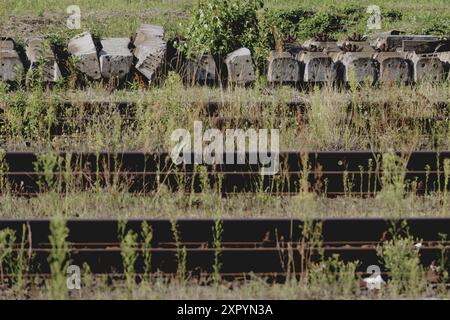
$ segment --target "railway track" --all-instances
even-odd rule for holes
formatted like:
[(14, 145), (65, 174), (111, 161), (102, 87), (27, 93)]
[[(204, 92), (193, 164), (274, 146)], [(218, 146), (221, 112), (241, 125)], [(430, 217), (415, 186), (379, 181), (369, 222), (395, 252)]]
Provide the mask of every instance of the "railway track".
[[(126, 234), (135, 234), (135, 242), (127, 244), (136, 252), (135, 273), (140, 274), (150, 273), (164, 275), (179, 274), (181, 267), (190, 278), (211, 276), (215, 271), (214, 266), (218, 265), (221, 276), (226, 279), (240, 279), (253, 275), (281, 280), (290, 275), (298, 275), (305, 271), (309, 264), (337, 254), (342, 261), (358, 261), (357, 273), (366, 274), (369, 266), (378, 265), (382, 274), (387, 272), (376, 250), (385, 241), (395, 237), (409, 235), (415, 239), (422, 265), (427, 268), (432, 264), (439, 263), (441, 255), (450, 253), (450, 243), (443, 235), (450, 234), (450, 218), (411, 218), (402, 220), (364, 219), (330, 219), (305, 221), (285, 219), (201, 220), (144, 220), (134, 219), (124, 222), (113, 220), (69, 220), (65, 223), (69, 231), (66, 241), (69, 245), (67, 255), (73, 265), (81, 266), (88, 264), (93, 274), (108, 274), (115, 277), (125, 272), (121, 253), (123, 244), (122, 240)], [(23, 248), (29, 258), (29, 273), (48, 276), (50, 271), (48, 260), (50, 252), (55, 249), (50, 245), (51, 220), (0, 220), (0, 230), (10, 229), (14, 231), (17, 239), (13, 249), (16, 253)], [(151, 232), (143, 233), (144, 222)]]
[[(200, 56), (192, 60), (164, 41), (164, 27), (143, 24), (137, 31), (131, 43), (129, 38), (95, 40), (89, 32), (82, 33), (71, 39), (67, 47), (63, 48), (59, 46), (46, 49), (45, 61), (50, 63), (41, 73), (42, 81), (52, 84), (63, 78), (67, 78), (71, 75), (66, 65), (68, 57), (72, 55), (80, 58), (89, 56), (93, 62), (87, 66), (79, 63), (75, 64), (79, 76), (83, 76), (91, 81), (103, 80), (119, 87), (125, 81), (138, 76), (142, 83), (160, 83), (169, 69), (176, 71), (184, 78), (185, 83), (212, 84), (225, 83), (247, 85), (255, 82), (254, 72), (256, 68), (253, 62), (252, 54), (249, 49), (244, 48), (228, 53), (229, 61), (214, 56)], [(269, 82), (273, 85), (287, 83), (298, 85), (311, 85), (319, 83), (349, 83), (348, 71), (352, 68), (357, 68), (360, 64), (371, 67), (363, 72), (359, 71), (357, 79), (361, 82), (368, 79), (372, 83), (376, 82), (387, 83), (397, 82), (406, 83), (420, 83), (424, 81), (444, 81), (448, 78), (449, 60), (448, 53), (449, 41), (440, 37), (429, 37), (422, 35), (396, 38), (396, 43), (387, 40), (397, 35), (380, 35), (376, 42), (371, 44), (365, 40), (348, 38), (349, 42), (339, 43), (327, 37), (311, 39), (300, 45), (294, 46), (283, 53), (283, 59), (288, 59), (288, 65), (280, 64), (280, 58), (271, 54), (268, 58), (270, 62), (266, 71)], [(15, 68), (23, 74), (28, 70), (33, 70), (32, 62), (45, 50), (41, 39), (36, 39), (34, 44), (28, 43), (25, 47), (9, 38), (2, 38), (5, 60), (10, 59), (8, 68), (2, 74), (1, 80), (15, 84), (16, 76), (11, 73)], [(118, 66), (108, 58), (110, 50), (128, 61), (120, 71), (105, 72), (100, 70)], [(240, 79), (240, 72), (233, 72), (230, 63), (236, 53), (245, 58), (244, 62), (233, 61), (236, 70), (248, 70), (251, 77)], [(162, 52), (150, 54), (142, 52), (142, 46), (146, 47), (158, 44)], [(81, 43), (90, 48), (89, 54), (80, 49)], [(419, 44), (411, 44), (410, 39), (421, 40)], [(365, 54), (361, 57), (357, 53), (365, 50)], [(392, 60), (401, 63), (394, 66)], [(225, 63), (228, 72), (223, 72)], [(157, 32), (157, 41), (153, 32)], [(395, 76), (385, 76), (391, 73)]]
[[(212, 165), (175, 164), (168, 153), (142, 153), (134, 152), (112, 153), (74, 153), (44, 154), (8, 152), (4, 154), (2, 168), (6, 168), (0, 174), (9, 193), (20, 195), (32, 195), (50, 190), (63, 193), (75, 190), (93, 190), (100, 187), (117, 186), (128, 192), (147, 194), (154, 192), (163, 186), (174, 192), (201, 192), (213, 190), (225, 196), (237, 193), (255, 193), (260, 192), (279, 195), (291, 195), (307, 190), (331, 197), (343, 195), (350, 195), (366, 197), (375, 195), (383, 188), (383, 178), (387, 172), (383, 165), (384, 154), (367, 151), (341, 152), (313, 152), (305, 153), (288, 151), (279, 153), (279, 172), (275, 175), (261, 175), (261, 164), (250, 165), (248, 160), (250, 153), (245, 154), (246, 160), (244, 164), (237, 164), (237, 153), (233, 154), (234, 164)], [(395, 169), (389, 169), (389, 179), (399, 179), (404, 181), (407, 190), (422, 194), (450, 190), (448, 162), (450, 158), (450, 152), (421, 151), (409, 153), (396, 152)]]

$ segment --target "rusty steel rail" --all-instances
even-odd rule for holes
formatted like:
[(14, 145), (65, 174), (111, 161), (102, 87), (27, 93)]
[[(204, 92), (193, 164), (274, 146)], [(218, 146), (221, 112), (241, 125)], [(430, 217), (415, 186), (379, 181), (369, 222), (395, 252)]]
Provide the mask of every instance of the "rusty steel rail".
[[(388, 272), (377, 254), (377, 248), (396, 236), (409, 236), (413, 238), (420, 254), (421, 263), (426, 267), (438, 263), (442, 253), (450, 253), (450, 242), (446, 237), (450, 232), (450, 218), (413, 218), (402, 220), (366, 219), (330, 219), (306, 221), (291, 219), (256, 219), (194, 220), (134, 219), (126, 221), (110, 220), (69, 220), (65, 223), (69, 231), (66, 241), (70, 247), (67, 256), (72, 264), (82, 267), (86, 263), (93, 274), (108, 274), (119, 276), (124, 272), (121, 240), (128, 233), (135, 234), (136, 240), (131, 246), (136, 255), (135, 274), (149, 273), (153, 274), (172, 275), (179, 273), (180, 268), (185, 268), (187, 277), (205, 277), (215, 273), (214, 265), (218, 263), (220, 274), (226, 279), (239, 279), (253, 275), (281, 280), (290, 275), (298, 275), (305, 271), (309, 263), (338, 254), (340, 259), (347, 262), (358, 261), (357, 273), (364, 274), (370, 265), (378, 265), (383, 273)], [(49, 240), (51, 233), (50, 220), (0, 220), (0, 231), (7, 229), (15, 232), (14, 255), (22, 251), (29, 264), (28, 274), (37, 274), (48, 275), (50, 271), (48, 260), (53, 249)], [(150, 233), (143, 233), (144, 222), (149, 227)], [(149, 268), (144, 269), (147, 261)], [(185, 258), (180, 258), (182, 252)]]
[[(60, 192), (86, 190), (114, 185), (126, 191), (136, 193), (152, 193), (164, 185), (171, 191), (192, 192), (200, 192), (211, 189), (225, 196), (240, 193), (250, 193), (261, 192), (277, 195), (294, 195), (304, 189), (332, 197), (342, 195), (361, 196), (365, 197), (375, 195), (383, 188), (383, 153), (366, 151), (340, 152), (306, 152), (286, 151), (279, 154), (279, 172), (275, 175), (261, 175), (261, 164), (248, 164), (250, 154), (245, 153), (245, 164), (237, 164), (237, 153), (233, 154), (234, 164), (211, 165), (175, 164), (168, 153), (148, 153), (130, 152), (108, 153), (62, 153), (54, 155), (48, 169), (45, 165), (45, 155), (32, 153), (19, 153), (9, 152), (4, 155), (3, 167), (8, 169), (0, 172), (0, 176), (13, 194), (24, 195), (33, 195), (50, 190)], [(407, 190), (422, 194), (450, 190), (448, 161), (450, 161), (450, 152), (419, 151), (410, 153), (397, 152), (398, 160), (394, 174), (403, 179)]]

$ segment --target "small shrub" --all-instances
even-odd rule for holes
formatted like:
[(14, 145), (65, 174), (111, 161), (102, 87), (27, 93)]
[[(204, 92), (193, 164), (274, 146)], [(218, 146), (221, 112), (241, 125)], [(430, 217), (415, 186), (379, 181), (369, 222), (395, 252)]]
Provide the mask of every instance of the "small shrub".
[(275, 38), (273, 35), (274, 31), (279, 33), (283, 41), (288, 41), (296, 39), (303, 31), (302, 25), (309, 19), (314, 16), (314, 11), (303, 9), (305, 8), (291, 8), (293, 9), (279, 10), (270, 10), (266, 9), (260, 20), (262, 30), (266, 30), (261, 33), (265, 33), (267, 38), (265, 43), (271, 48), (275, 48)]
[(390, 21), (388, 22), (393, 22), (401, 20), (403, 16), (403, 14), (401, 11), (394, 9), (389, 9), (391, 10), (387, 10), (384, 14), (385, 18), (386, 18)]
[(411, 297), (417, 297), (422, 293), (426, 285), (423, 268), (420, 263), (420, 256), (419, 251), (414, 245), (414, 240), (410, 237), (405, 237), (395, 236), (393, 240), (385, 241), (383, 245), (377, 248), (378, 255), (383, 261), (385, 266), (389, 273), (388, 287), (390, 291), (394, 296), (399, 295), (405, 295)]
[(421, 30), (423, 34), (431, 35), (446, 36), (450, 36), (450, 24), (449, 26), (450, 21), (446, 20), (444, 20), (438, 19), (440, 20), (436, 20), (429, 22), (431, 23)]

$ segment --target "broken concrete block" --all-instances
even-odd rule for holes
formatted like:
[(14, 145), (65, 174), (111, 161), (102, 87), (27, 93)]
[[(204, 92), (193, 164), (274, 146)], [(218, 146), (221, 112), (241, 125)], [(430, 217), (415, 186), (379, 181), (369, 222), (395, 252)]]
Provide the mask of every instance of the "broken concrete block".
[(14, 41), (11, 39), (0, 39), (0, 81), (15, 81), (17, 77), (17, 73), (21, 73), (23, 70), (23, 64), (15, 48)]
[(14, 40), (13, 40), (9, 38), (0, 38), (0, 50), (15, 50), (15, 47)]
[(427, 54), (419, 55), (414, 53), (410, 53), (407, 58), (410, 62), (412, 66), (413, 74), (413, 81), (417, 83), (418, 82), (431, 81), (438, 81), (442, 79), (445, 71), (443, 62), (439, 59), (437, 55), (433, 54)]
[(311, 39), (304, 42), (303, 46), (306, 50), (311, 51), (322, 51), (326, 53), (327, 52), (339, 52), (340, 50), (338, 46), (337, 41), (319, 41), (312, 39)]
[(343, 81), (348, 82), (352, 79), (355, 79), (355, 81), (360, 82), (368, 81), (373, 84), (376, 81), (378, 72), (376, 62), (373, 58), (372, 53), (368, 52), (347, 52), (342, 55), (340, 60), (342, 64), (343, 68), (343, 73), (342, 77)]
[(287, 52), (283, 52), (271, 51), (269, 56), (268, 79), (269, 83), (288, 83), (299, 82), (301, 81), (300, 66), (298, 61), (291, 54)]
[(128, 47), (130, 42), (129, 38), (109, 38), (101, 40), (102, 48), (100, 52), (100, 68), (102, 76), (107, 79), (115, 78), (118, 79), (122, 79), (128, 75), (131, 69), (133, 61), (133, 56)]
[[(413, 51), (418, 54), (433, 53), (450, 51), (450, 40), (442, 40), (438, 41), (427, 41), (423, 43), (417, 44), (417, 45), (414, 43), (415, 46)], [(402, 43), (408, 47), (412, 45), (409, 41), (405, 41)], [(410, 41), (411, 42), (416, 42), (414, 41)]]
[(27, 57), (30, 62), (30, 70), (37, 69), (42, 62), (42, 77), (44, 82), (54, 82), (58, 81), (61, 77), (61, 73), (55, 57), (54, 53), (49, 44), (46, 44), (43, 39), (39, 38), (32, 38), (27, 41), (26, 53)]
[(134, 46), (136, 47), (134, 54), (137, 60), (135, 67), (141, 74), (145, 76), (150, 83), (155, 80), (156, 77), (163, 67), (165, 61), (167, 50), (167, 45), (163, 38), (164, 38), (164, 31), (163, 27), (143, 24), (137, 32), (134, 42)]
[(85, 32), (71, 39), (68, 46), (68, 51), (73, 55), (79, 59), (79, 60), (76, 66), (78, 70), (93, 79), (100, 79), (101, 75), (97, 50), (91, 35), (89, 32)]
[(240, 85), (244, 85), (252, 83), (256, 80), (255, 71), (252, 59), (250, 50), (246, 48), (241, 48), (229, 54), (228, 54), (225, 60), (228, 72), (228, 79), (231, 83)]
[(379, 63), (379, 78), (380, 82), (387, 83), (391, 83), (396, 82), (405, 83), (410, 81), (410, 71), (408, 62), (403, 57), (400, 53), (394, 52), (379, 52), (374, 57)]
[(214, 59), (212, 55), (204, 55), (198, 58), (189, 60), (186, 65), (186, 78), (189, 83), (194, 83), (196, 82), (202, 84), (215, 82), (217, 80), (216, 73), (217, 67)]
[(435, 41), (440, 39), (434, 36), (424, 35), (388, 35), (377, 38), (375, 42), (375, 47), (383, 51), (395, 51), (399, 49), (403, 50), (403, 41)]
[(445, 73), (447, 73), (447, 79), (450, 80), (450, 51), (446, 52), (441, 52), (437, 53), (437, 56), (443, 64), (444, 65)]
[(329, 56), (322, 52), (302, 52), (297, 56), (297, 60), (301, 62), (301, 69), (303, 72), (303, 81), (316, 83), (323, 82), (331, 82), (337, 80), (337, 67), (333, 61)]

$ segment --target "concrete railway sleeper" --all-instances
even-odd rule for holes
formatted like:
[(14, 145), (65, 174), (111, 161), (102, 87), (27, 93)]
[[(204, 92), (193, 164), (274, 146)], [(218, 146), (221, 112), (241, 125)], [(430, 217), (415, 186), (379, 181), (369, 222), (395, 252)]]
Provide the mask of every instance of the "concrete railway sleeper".
[[(345, 84), (351, 81), (374, 83), (399, 83), (406, 84), (444, 81), (449, 78), (450, 60), (449, 41), (435, 36), (411, 35), (386, 35), (380, 35), (372, 44), (363, 38), (358, 41), (321, 41), (313, 39), (283, 52), (272, 51), (268, 57), (267, 76), (270, 85), (285, 84), (301, 85), (330, 83), (337, 84)], [(174, 50), (168, 50), (168, 44), (164, 39), (164, 27), (142, 24), (132, 39), (124, 38), (107, 38), (94, 41), (92, 34), (87, 32), (78, 35), (70, 40), (67, 48), (68, 56), (72, 56), (78, 74), (89, 81), (97, 81), (101, 79), (118, 85), (136, 75), (148, 84), (160, 83), (167, 70), (171, 69), (169, 62), (182, 56)], [(222, 59), (205, 54), (195, 59), (181, 59), (177, 69), (187, 83), (209, 84), (218, 83), (243, 86), (251, 85), (256, 79), (255, 67), (250, 49), (240, 47)], [(43, 82), (50, 84), (58, 82), (62, 77), (55, 53), (50, 43), (40, 38), (30, 38), (23, 49), (10, 38), (1, 38), (0, 43), (0, 81), (12, 83), (21, 80), (18, 76), (36, 68), (37, 62), (43, 62)], [(174, 57), (168, 56), (176, 52)], [(63, 64), (68, 61), (58, 61)], [(21, 56), (20, 52), (27, 53)]]

